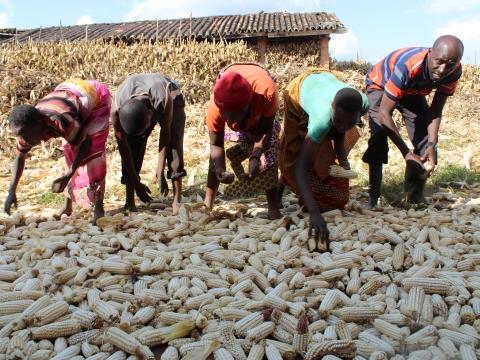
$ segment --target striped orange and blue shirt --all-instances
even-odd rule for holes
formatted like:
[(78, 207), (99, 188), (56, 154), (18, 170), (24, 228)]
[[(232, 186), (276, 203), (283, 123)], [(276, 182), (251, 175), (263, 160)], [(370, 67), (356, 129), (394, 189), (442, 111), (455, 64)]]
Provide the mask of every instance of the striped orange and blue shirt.
[(460, 63), (451, 74), (439, 81), (434, 81), (430, 78), (428, 68), (428, 60), (429, 48), (421, 47), (410, 47), (397, 50), (391, 53), (371, 68), (366, 77), (366, 88), (384, 91), (387, 96), (396, 102), (405, 96), (410, 95), (424, 96), (429, 94), (434, 88), (446, 95), (453, 95), (455, 91), (457, 83), (462, 73), (462, 68)]

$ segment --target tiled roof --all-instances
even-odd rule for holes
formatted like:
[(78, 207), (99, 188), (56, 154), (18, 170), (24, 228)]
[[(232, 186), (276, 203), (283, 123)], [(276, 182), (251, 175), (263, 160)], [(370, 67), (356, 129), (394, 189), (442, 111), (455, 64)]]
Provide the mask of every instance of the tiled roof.
[(265, 36), (272, 37), (307, 36), (334, 33), (341, 33), (347, 31), (335, 14), (322, 12), (312, 13), (261, 13), (242, 15), (215, 16), (169, 20), (156, 20), (109, 24), (98, 24), (57, 27), (27, 30), (17, 35), (17, 40), (21, 42), (29, 40), (56, 41), (62, 39), (71, 41), (80, 39), (97, 40), (95, 39), (132, 41), (141, 40), (164, 40), (172, 38), (187, 38), (192, 37), (200, 40), (205, 39), (236, 39)]

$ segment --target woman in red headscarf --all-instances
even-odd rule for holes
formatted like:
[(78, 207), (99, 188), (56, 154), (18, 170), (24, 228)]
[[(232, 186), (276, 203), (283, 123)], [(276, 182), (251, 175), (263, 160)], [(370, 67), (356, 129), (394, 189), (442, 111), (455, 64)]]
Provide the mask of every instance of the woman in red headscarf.
[[(280, 218), (281, 214), (278, 208), (277, 192), (278, 174), (278, 166), (277, 155), (279, 140), (280, 124), (275, 119), (278, 108), (278, 101), (277, 88), (274, 80), (268, 72), (261, 65), (250, 63), (237, 63), (224, 68), (220, 73), (209, 104), (206, 120), (210, 138), (210, 160), (205, 201), (205, 205), (210, 209), (213, 205), (220, 181), (227, 185), (224, 194), (226, 198), (235, 198), (252, 196), (259, 191), (265, 191), (267, 196), (269, 218)], [(229, 159), (235, 175), (226, 171), (226, 164), (225, 155)], [(246, 172), (241, 162), (248, 159), (248, 171)], [(225, 141), (234, 144), (225, 151), (224, 145)]]

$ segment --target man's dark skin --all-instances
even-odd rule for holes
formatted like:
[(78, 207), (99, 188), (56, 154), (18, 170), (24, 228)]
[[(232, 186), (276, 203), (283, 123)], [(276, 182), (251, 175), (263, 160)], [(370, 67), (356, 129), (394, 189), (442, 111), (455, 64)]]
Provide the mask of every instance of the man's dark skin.
[[(431, 163), (433, 167), (429, 174), (432, 173), (437, 163), (437, 155), (435, 146), (429, 146), (423, 156), (416, 155), (412, 152), (402, 138), (392, 118), (393, 112), (398, 103), (384, 94), (381, 101), (378, 121), (394, 144), (397, 146), (406, 162), (416, 167), (420, 171), (424, 171), (423, 163), (427, 161)], [(436, 82), (448, 76), (455, 70), (463, 55), (463, 46), (456, 37), (447, 35), (438, 38), (432, 47), (428, 56), (428, 70), (430, 78)], [(438, 144), (438, 135), (443, 109), (448, 96), (438, 91), (436, 91), (430, 106), (430, 119), (428, 127), (428, 142), (434, 144)]]
[[(148, 202), (152, 200), (150, 193), (150, 189), (140, 181), (140, 177), (136, 173), (131, 150), (127, 140), (127, 135), (123, 129), (120, 122), (118, 109), (112, 109), (111, 118), (114, 127), (115, 135), (118, 144), (121, 157), (125, 164), (127, 174), (126, 187), (126, 196), (125, 209), (135, 211), (136, 209), (134, 197), (135, 192), (142, 202)], [(169, 142), (171, 125), (173, 114), (173, 101), (168, 101), (161, 120), (160, 141), (159, 140), (158, 155), (157, 176), (159, 183), (160, 194), (168, 195), (168, 186), (164, 174), (167, 147)], [(141, 124), (136, 134), (129, 134), (134, 136), (143, 134), (147, 130), (151, 123), (155, 111), (152, 106), (148, 98), (143, 96), (134, 97), (143, 102), (147, 109), (146, 115), (141, 119), (134, 120)], [(172, 206), (174, 215), (178, 212), (182, 188), (182, 178), (173, 181), (174, 194), (174, 198)]]
[[(207, 187), (205, 199), (205, 204), (207, 208), (212, 208), (218, 188), (220, 182), (228, 185), (234, 181), (234, 174), (230, 173), (226, 171), (226, 164), (224, 144), (224, 131), (216, 132), (209, 130), (210, 144), (210, 154), (212, 161), (215, 166), (215, 171), (209, 170), (207, 180)], [(254, 146), (250, 157), (247, 176), (251, 179), (259, 174), (261, 166), (260, 157), (263, 153), (268, 142), (272, 135), (273, 125), (275, 116), (260, 119), (258, 128), (256, 129)], [(222, 118), (226, 119), (227, 125), (231, 127), (235, 124), (241, 129), (244, 129), (246, 120), (249, 114), (250, 109), (249, 105), (248, 105), (237, 111), (228, 111), (220, 110)], [(282, 216), (277, 206), (277, 199), (278, 193), (276, 188), (270, 189), (266, 192), (268, 204), (268, 216), (272, 219), (277, 219)]]
[[(296, 181), (304, 203), (307, 208), (310, 215), (310, 221), (309, 236), (313, 236), (317, 240), (328, 242), (329, 234), (325, 221), (319, 210), (311, 191), (308, 176), (308, 170), (313, 168), (315, 156), (318, 145), (307, 135), (304, 142), (295, 165)], [(354, 127), (360, 117), (360, 111), (348, 112), (339, 107), (333, 102), (332, 107), (333, 116), (332, 121), (333, 128), (330, 133), (333, 134), (334, 144), (338, 159), (341, 164), (344, 168), (349, 169), (350, 167), (345, 154), (344, 144), (344, 135), (346, 131)]]
[[(88, 152), (91, 141), (90, 137), (84, 135), (84, 132), (81, 130), (72, 144), (73, 145), (80, 145), (72, 165), (68, 168), (66, 173), (54, 181), (51, 188), (53, 193), (61, 193), (66, 187), (71, 178), (82, 162)], [(12, 180), (9, 189), (8, 195), (4, 204), (4, 211), (10, 215), (12, 205), (17, 206), (16, 190), (25, 166), (26, 153), (19, 153), (15, 158), (12, 170)], [(28, 128), (19, 129), (11, 126), (11, 130), (14, 135), (21, 138), (30, 146), (35, 146), (39, 144), (48, 131), (48, 127), (42, 118), (39, 122), (31, 124)], [(104, 215), (103, 198), (95, 201), (93, 222)], [(66, 195), (64, 205), (56, 217), (63, 215), (71, 215), (72, 211), (72, 199)]]

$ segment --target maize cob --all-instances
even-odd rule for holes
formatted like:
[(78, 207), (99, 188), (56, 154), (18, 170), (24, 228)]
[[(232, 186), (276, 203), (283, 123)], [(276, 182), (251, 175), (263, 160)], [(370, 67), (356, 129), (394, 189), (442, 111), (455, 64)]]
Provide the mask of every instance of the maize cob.
[(110, 343), (122, 350), (130, 354), (139, 354), (141, 343), (137, 339), (118, 328), (110, 327), (105, 333), (105, 340)]
[(324, 355), (330, 354), (338, 356), (342, 358), (350, 359), (355, 356), (356, 348), (354, 341), (342, 340), (329, 340), (311, 344), (310, 345), (305, 356), (305, 360), (309, 360), (320, 359)]
[(413, 287), (420, 287), (428, 294), (441, 294), (446, 295), (451, 291), (451, 287), (447, 280), (443, 279), (433, 278), (414, 277), (412, 278), (406, 278), (402, 280), (402, 284), (405, 289), (408, 290)]
[(305, 314), (299, 318), (299, 319), (296, 331), (293, 338), (293, 346), (297, 352), (297, 353), (302, 354), (307, 350), (307, 346), (309, 341), (309, 329), (308, 318)]
[(338, 165), (331, 165), (329, 168), (329, 175), (333, 177), (349, 179), (353, 179), (357, 177), (357, 173), (352, 170), (348, 170)]
[(438, 341), (437, 346), (450, 358), (457, 358), (459, 354), (459, 352), (456, 347), (454, 343), (449, 339), (445, 337), (441, 337)]
[(347, 307), (332, 311), (332, 314), (338, 317), (347, 322), (367, 322), (376, 318), (381, 315), (381, 312), (377, 310), (370, 307), (362, 306), (356, 306), (354, 307)]
[(403, 243), (403, 239), (398, 235), (394, 232), (384, 228), (382, 228), (376, 232), (376, 235), (382, 238), (391, 242), (396, 245)]
[(151, 306), (147, 306), (149, 307), (142, 308), (138, 311), (134, 315), (131, 320), (131, 324), (142, 324), (142, 325), (148, 322), (155, 316), (155, 312), (156, 312), (155, 308)]
[(30, 357), (31, 360), (48, 360), (52, 358), (53, 356), (53, 351), (51, 350), (44, 349), (40, 349), (36, 351), (35, 351)]
[(280, 326), (276, 326), (274, 330), (271, 335), (272, 338), (278, 341), (286, 343), (291, 344), (293, 340), (293, 334), (292, 334), (284, 329), (284, 328)]
[(106, 360), (125, 360), (127, 359), (127, 355), (122, 351), (116, 351), (106, 358)]
[(111, 322), (118, 321), (120, 317), (120, 315), (117, 309), (106, 302), (100, 299), (96, 300), (92, 307), (95, 312), (105, 321), (107, 322)]
[(222, 342), (225, 348), (233, 355), (235, 359), (246, 360), (247, 357), (240, 344), (233, 334), (233, 326), (228, 325), (223, 327), (220, 331), (220, 335), (222, 339)]
[(88, 357), (94, 355), (98, 352), (100, 351), (100, 349), (97, 345), (93, 345), (86, 341), (84, 341), (81, 346), (80, 348), (82, 352), (83, 356)]
[(21, 313), (31, 305), (35, 302), (32, 300), (13, 300), (15, 301), (11, 301), (0, 303), (0, 315), (7, 315), (17, 313)]
[(101, 328), (103, 325), (103, 321), (101, 317), (97, 314), (93, 312), (88, 311), (79, 309), (80, 310), (76, 310), (72, 315), (72, 318), (78, 320), (82, 327), (85, 328), (89, 329), (96, 328)]
[(459, 345), (464, 344), (476, 346), (478, 340), (470, 335), (464, 334), (460, 332), (446, 329), (440, 329), (438, 332), (440, 337), (442, 338), (446, 338), (452, 341), (454, 344)]
[(66, 349), (68, 347), (68, 343), (66, 338), (62, 337), (58, 337), (60, 338), (55, 339), (54, 344), (54, 352), (58, 354), (59, 353)]
[(65, 336), (69, 336), (79, 332), (81, 328), (80, 324), (77, 320), (73, 319), (53, 323), (36, 328), (32, 328), (31, 332), (33, 339), (48, 339), (60, 337)]
[(262, 342), (258, 342), (260, 343), (253, 344), (252, 348), (250, 350), (248, 355), (247, 360), (263, 360), (265, 355), (265, 344)]
[(52, 322), (56, 320), (66, 313), (68, 312), (69, 306), (67, 302), (63, 301), (59, 301), (52, 304), (38, 311), (34, 316), (33, 321), (39, 326), (47, 324)]
[(219, 348), (214, 351), (214, 360), (234, 360), (234, 358), (230, 352), (224, 348)]
[(179, 358), (178, 350), (174, 347), (172, 346), (168, 346), (162, 354), (160, 360), (178, 360)]
[(400, 271), (403, 267), (403, 266), (405, 259), (405, 246), (403, 242), (398, 244), (397, 244), (394, 249), (392, 257), (392, 264), (395, 270)]
[(168, 342), (172, 340), (181, 338), (189, 334), (195, 327), (195, 320), (185, 320), (164, 328), (160, 328), (148, 331), (147, 333), (142, 335), (142, 343), (147, 346), (153, 346), (161, 344)]
[(239, 336), (245, 336), (248, 329), (255, 327), (261, 324), (265, 319), (264, 320), (264, 315), (260, 312), (254, 312), (256, 313), (251, 313), (245, 316), (234, 324), (234, 329), (235, 333)]
[(460, 315), (462, 322), (467, 324), (472, 325), (476, 319), (476, 315), (472, 307), (468, 305), (463, 305), (460, 312)]
[(359, 334), (359, 340), (361, 340), (372, 344), (382, 351), (386, 352), (387, 354), (392, 355), (396, 352), (395, 351), (391, 344), (369, 332), (364, 331)]
[(275, 325), (272, 321), (268, 321), (246, 331), (246, 338), (251, 341), (253, 342), (257, 342), (265, 338), (271, 334), (274, 330), (275, 329)]
[(461, 344), (460, 347), (460, 359), (463, 360), (476, 360), (477, 358), (477, 356), (474, 349), (471, 345), (463, 344)]
[(283, 360), (282, 356), (279, 351), (274, 345), (270, 344), (266, 346), (265, 351), (265, 355), (268, 360)]

